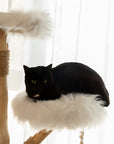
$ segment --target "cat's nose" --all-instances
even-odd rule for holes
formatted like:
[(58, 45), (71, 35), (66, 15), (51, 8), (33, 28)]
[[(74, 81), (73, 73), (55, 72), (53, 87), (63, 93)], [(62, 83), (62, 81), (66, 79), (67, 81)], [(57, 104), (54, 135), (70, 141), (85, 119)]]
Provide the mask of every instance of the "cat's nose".
[(36, 98), (39, 97), (39, 94), (37, 94), (32, 97)]

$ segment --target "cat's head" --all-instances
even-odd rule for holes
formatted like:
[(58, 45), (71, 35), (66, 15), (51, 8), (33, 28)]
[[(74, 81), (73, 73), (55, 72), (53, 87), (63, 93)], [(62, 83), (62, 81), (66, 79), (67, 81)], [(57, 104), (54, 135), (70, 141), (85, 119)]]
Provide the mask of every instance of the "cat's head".
[(31, 68), (24, 65), (25, 79), (26, 91), (29, 97), (32, 98), (37, 99), (45, 88), (51, 84), (52, 84), (53, 80), (52, 71), (52, 64), (48, 65), (47, 67), (41, 66), (35, 67), (31, 67)]

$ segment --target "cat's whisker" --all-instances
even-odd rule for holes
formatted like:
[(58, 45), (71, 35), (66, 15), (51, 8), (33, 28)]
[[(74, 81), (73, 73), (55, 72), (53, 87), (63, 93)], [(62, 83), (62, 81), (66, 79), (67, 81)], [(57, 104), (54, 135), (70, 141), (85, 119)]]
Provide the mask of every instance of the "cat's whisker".
[(39, 97), (39, 94), (37, 94), (32, 97), (36, 98)]

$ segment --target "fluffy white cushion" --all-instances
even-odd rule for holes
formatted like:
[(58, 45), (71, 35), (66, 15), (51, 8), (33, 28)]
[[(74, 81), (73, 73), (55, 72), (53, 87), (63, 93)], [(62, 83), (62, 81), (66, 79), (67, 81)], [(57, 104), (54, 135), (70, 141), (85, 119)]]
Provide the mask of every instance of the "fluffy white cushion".
[(35, 11), (37, 12), (24, 12), (18, 11), (14, 11), (12, 12), (4, 13), (0, 12), (0, 28), (6, 30), (7, 32), (20, 33), (28, 36), (32, 36), (34, 37), (38, 36), (40, 38), (44, 37), (49, 36), (51, 32), (51, 28), (52, 24), (51, 23), (51, 19), (48, 13), (44, 12), (40, 11), (42, 12)]
[(71, 129), (91, 127), (95, 126), (103, 121), (106, 115), (106, 111), (104, 107), (100, 105), (104, 102), (100, 101), (96, 101), (95, 98), (98, 95), (80, 94), (74, 94), (62, 95), (62, 97), (61, 98), (56, 100), (42, 101), (38, 101), (35, 103), (32, 99), (28, 98), (26, 92), (21, 92), (13, 99), (12, 104), (13, 111), (18, 120), (22, 122), (28, 121), (31, 126), (32, 127), (36, 129), (49, 129), (53, 130), (55, 129), (59, 129), (59, 130), (64, 128)]

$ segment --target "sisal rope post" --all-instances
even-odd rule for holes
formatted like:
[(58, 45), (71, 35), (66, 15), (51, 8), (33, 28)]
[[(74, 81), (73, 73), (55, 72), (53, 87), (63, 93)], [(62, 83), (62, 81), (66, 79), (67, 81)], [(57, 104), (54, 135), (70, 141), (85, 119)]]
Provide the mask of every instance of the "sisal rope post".
[(7, 125), (7, 112), (8, 100), (8, 96), (7, 81), (8, 67), (9, 53), (7, 43), (6, 41), (7, 37), (6, 32), (0, 29), (0, 144), (9, 144), (9, 137)]
[(84, 131), (81, 131), (80, 134), (81, 134), (79, 138), (80, 138), (80, 144), (84, 144), (83, 140), (84, 138)]
[(45, 130), (42, 130), (38, 133), (34, 135), (34, 136), (29, 138), (26, 142), (23, 143), (25, 144), (40, 144), (51, 132), (52, 134), (52, 130), (46, 131), (48, 130), (43, 129)]

